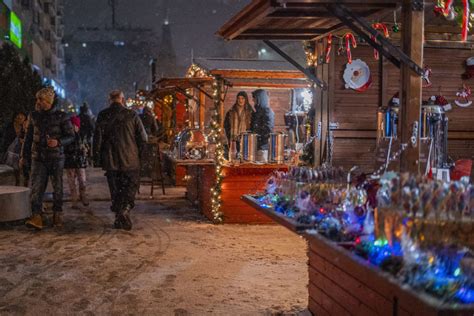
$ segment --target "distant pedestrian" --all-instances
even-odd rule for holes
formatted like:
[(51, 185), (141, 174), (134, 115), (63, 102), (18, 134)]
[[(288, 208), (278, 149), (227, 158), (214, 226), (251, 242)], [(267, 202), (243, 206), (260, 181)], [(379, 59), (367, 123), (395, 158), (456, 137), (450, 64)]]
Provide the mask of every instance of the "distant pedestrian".
[(53, 189), (53, 224), (56, 228), (62, 226), (63, 222), (62, 208), (63, 202), (63, 178), (64, 156), (64, 147), (70, 144), (74, 139), (74, 133), (73, 128), (67, 114), (56, 109), (53, 105), (55, 97), (54, 91), (50, 88), (43, 88), (36, 95), (36, 106), (38, 110), (31, 113), (23, 146), (21, 156), (20, 165), (24, 165), (26, 161), (31, 161), (31, 201), (32, 217), (25, 223), (29, 227), (39, 229), (43, 228), (42, 210), (44, 194), (48, 183), (48, 179), (51, 178)]
[(4, 130), (2, 142), (2, 147), (4, 152), (3, 159), (3, 163), (13, 168), (15, 176), (15, 185), (18, 186), (21, 184), (21, 169), (19, 165), (20, 155), (22, 143), (21, 142), (21, 138), (23, 133), (23, 126), (27, 116), (21, 112), (14, 115), (12, 122), (8, 124)]
[(80, 131), (79, 133), (83, 144), (88, 148), (89, 156), (88, 158), (92, 158), (92, 145), (93, 135), (95, 127), (95, 118), (93, 115), (87, 102), (84, 102), (80, 108), (80, 112), (79, 116), (80, 120)]
[(139, 188), (140, 174), (140, 159), (139, 154), (143, 146), (147, 141), (147, 134), (139, 117), (135, 112), (126, 108), (124, 94), (119, 90), (114, 90), (109, 94), (110, 102), (110, 106), (106, 109), (100, 112), (97, 119), (93, 142), (94, 148), (94, 158), (96, 165), (100, 165), (106, 172), (112, 203), (111, 209), (116, 215), (114, 224), (115, 228), (120, 229), (131, 230), (132, 224), (130, 213), (135, 204), (135, 196)]
[(143, 110), (143, 112), (140, 116), (140, 120), (141, 119), (146, 132), (148, 136), (154, 136), (154, 137), (158, 136), (159, 132), (159, 127), (156, 119), (152, 109), (150, 107), (146, 106), (145, 106)]
[(80, 131), (81, 121), (78, 115), (71, 117), (71, 122), (73, 126), (75, 135), (74, 141), (69, 145), (65, 147), (65, 154), (66, 158), (64, 167), (66, 170), (67, 177), (71, 195), (72, 203), (72, 208), (77, 209), (79, 205), (77, 205), (79, 198), (84, 206), (88, 206), (89, 204), (86, 191), (86, 178), (87, 156), (88, 151), (80, 135)]

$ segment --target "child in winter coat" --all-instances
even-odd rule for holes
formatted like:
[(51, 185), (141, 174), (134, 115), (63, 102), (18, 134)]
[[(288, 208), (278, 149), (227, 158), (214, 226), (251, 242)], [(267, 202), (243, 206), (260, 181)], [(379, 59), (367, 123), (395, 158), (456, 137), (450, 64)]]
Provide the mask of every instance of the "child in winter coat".
[[(86, 178), (87, 156), (87, 148), (81, 139), (79, 131), (80, 131), (80, 119), (77, 115), (70, 118), (75, 132), (75, 139), (73, 143), (65, 147), (65, 156), (66, 156), (64, 168), (66, 171), (72, 199), (72, 208), (78, 208), (78, 202), (79, 198), (84, 206), (88, 206), (89, 202), (87, 198), (86, 189)], [(79, 196), (78, 193), (78, 186), (79, 188)]]

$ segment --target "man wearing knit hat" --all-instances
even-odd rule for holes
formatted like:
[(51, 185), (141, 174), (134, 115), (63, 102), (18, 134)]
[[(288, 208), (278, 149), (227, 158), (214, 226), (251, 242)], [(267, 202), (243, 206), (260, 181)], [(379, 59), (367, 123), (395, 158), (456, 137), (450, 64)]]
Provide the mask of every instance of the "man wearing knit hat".
[(71, 123), (65, 112), (57, 111), (53, 105), (55, 97), (54, 89), (48, 88), (42, 88), (36, 95), (36, 110), (30, 114), (26, 135), (22, 150), (20, 164), (31, 163), (31, 202), (32, 216), (26, 223), (27, 226), (37, 229), (43, 229), (42, 209), (43, 199), (49, 178), (51, 178), (53, 189), (53, 210), (54, 214), (53, 221), (54, 226), (58, 227), (62, 226), (63, 181), (64, 153), (64, 146), (70, 144), (74, 139), (74, 131)]

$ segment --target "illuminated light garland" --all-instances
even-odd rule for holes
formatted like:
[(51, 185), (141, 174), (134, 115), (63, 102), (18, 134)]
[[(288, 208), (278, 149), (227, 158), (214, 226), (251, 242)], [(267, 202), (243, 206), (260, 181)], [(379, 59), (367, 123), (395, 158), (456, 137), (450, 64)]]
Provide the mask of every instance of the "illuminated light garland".
[(189, 68), (187, 72), (186, 77), (191, 78), (197, 77), (200, 78), (208, 77), (212, 77), (214, 76), (210, 75), (208, 71), (193, 63)]
[(315, 52), (315, 50), (314, 43), (313, 43), (309, 41), (305, 41), (303, 45), (306, 57), (307, 65), (307, 66), (311, 67), (312, 66), (317, 66), (318, 62), (318, 56)]
[(219, 123), (219, 109), (221, 101), (220, 98), (220, 86), (214, 76), (213, 88), (214, 110), (211, 120), (211, 126), (210, 139), (214, 141), (216, 145), (215, 154), (215, 184), (213, 188), (211, 188), (211, 210), (214, 223), (223, 223), (223, 214), (220, 209), (221, 209), (222, 182), (224, 177), (222, 169), (225, 161), (224, 152), (224, 147), (221, 141), (221, 135), (222, 129)]
[(221, 141), (222, 129), (219, 122), (220, 120), (219, 111), (221, 100), (221, 89), (216, 77), (209, 73), (208, 71), (193, 63), (189, 68), (185, 77), (192, 78), (204, 78), (208, 77), (213, 79), (212, 89), (213, 89), (212, 95), (214, 103), (214, 109), (210, 124), (211, 130), (208, 138), (216, 144), (215, 153), (215, 183), (211, 190), (211, 207), (212, 219), (214, 223), (223, 223), (223, 213), (221, 212), (222, 200), (221, 196), (222, 192), (222, 182), (224, 178), (223, 171), (223, 166), (225, 162), (224, 150), (224, 146)]

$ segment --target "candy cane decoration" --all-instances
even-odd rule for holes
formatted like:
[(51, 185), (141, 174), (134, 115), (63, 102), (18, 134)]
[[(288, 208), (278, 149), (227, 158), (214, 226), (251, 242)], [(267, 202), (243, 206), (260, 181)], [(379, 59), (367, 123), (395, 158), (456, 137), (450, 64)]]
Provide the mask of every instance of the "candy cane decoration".
[(346, 50), (348, 59), (348, 63), (351, 64), (352, 62), (351, 45), (352, 43), (352, 47), (355, 48), (357, 47), (357, 43), (355, 38), (353, 34), (352, 33), (348, 33), (344, 36), (346, 43)]
[(462, 25), (462, 34), (461, 32), (463, 42), (467, 41), (469, 28), (470, 10), (469, 4), (469, 0), (463, 0), (463, 6), (464, 12), (463, 10)]
[(332, 47), (332, 34), (329, 34), (327, 38), (326, 55), (326, 63), (329, 63), (330, 61), (330, 55)]
[[(371, 26), (376, 30), (380, 30), (383, 32), (383, 36), (386, 38), (390, 37), (389, 36), (389, 34), (388, 29), (386, 25), (382, 23), (375, 23)], [(374, 57), (377, 61), (379, 58), (379, 53), (377, 49), (374, 49)], [(375, 36), (374, 36), (371, 37), (375, 42), (376, 38)]]
[(446, 17), (450, 14), (451, 10), (454, 0), (445, 0), (444, 5), (444, 7), (442, 11), (443, 15)]

